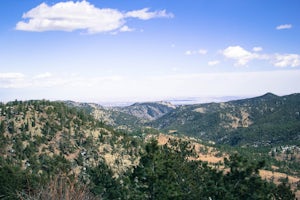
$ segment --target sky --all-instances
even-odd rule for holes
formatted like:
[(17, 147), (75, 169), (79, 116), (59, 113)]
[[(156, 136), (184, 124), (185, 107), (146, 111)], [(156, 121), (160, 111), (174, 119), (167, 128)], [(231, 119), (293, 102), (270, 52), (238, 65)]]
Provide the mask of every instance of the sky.
[(69, 100), (90, 102), (127, 101), (149, 101), (193, 97), (226, 96), (258, 96), (268, 92), (283, 95), (300, 92), (300, 0), (135, 0), (126, 1), (114, 0), (88, 0), (84, 1), (40, 0), (21, 1), (17, 0), (2, 0), (0, 8), (0, 101), (5, 102), (15, 100), (43, 99), (56, 100)]

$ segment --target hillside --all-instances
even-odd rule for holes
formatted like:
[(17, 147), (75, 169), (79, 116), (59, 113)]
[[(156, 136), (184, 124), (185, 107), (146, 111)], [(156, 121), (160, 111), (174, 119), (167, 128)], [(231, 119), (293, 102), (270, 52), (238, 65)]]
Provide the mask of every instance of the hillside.
[(77, 108), (85, 110), (88, 113), (92, 115), (95, 119), (100, 121), (108, 125), (112, 126), (116, 129), (128, 132), (128, 133), (137, 132), (145, 129), (149, 129), (145, 123), (158, 119), (176, 108), (177, 107), (167, 102), (159, 101), (161, 102), (153, 102), (135, 103), (131, 105), (122, 107), (105, 107), (98, 104), (92, 103), (82, 103), (71, 101), (63, 101), (66, 105), (72, 108)]
[[(115, 173), (121, 173), (125, 171), (137, 161), (131, 157), (139, 150), (135, 150), (131, 143), (135, 140), (124, 135), (116, 132), (112, 129), (104, 125), (82, 110), (72, 109), (68, 107), (62, 102), (36, 101), (32, 101), (22, 102), (16, 101), (10, 103), (1, 105), (0, 110), (0, 135), (1, 139), (0, 148), (0, 153), (1, 157), (8, 160), (24, 169), (30, 169), (33, 173), (46, 174), (56, 173), (57, 169), (49, 169), (49, 163), (59, 160), (64, 160), (66, 165), (60, 166), (56, 166), (69, 174), (82, 175), (82, 170), (87, 166), (96, 166), (98, 162), (103, 161), (109, 165)], [(113, 164), (116, 162), (122, 162), (127, 164), (117, 166)]]
[(127, 132), (131, 132), (135, 130), (139, 130), (142, 125), (142, 120), (144, 119), (141, 119), (135, 116), (122, 111), (120, 111), (124, 108), (118, 108), (104, 107), (98, 104), (92, 103), (80, 103), (72, 101), (65, 101), (66, 105), (72, 108), (78, 108), (83, 110), (91, 115), (97, 120), (107, 125), (113, 126), (115, 129), (122, 130)]
[(300, 138), (299, 134), (300, 130), (300, 94), (295, 94), (284, 96), (278, 96), (269, 93), (258, 97), (219, 103), (211, 103), (188, 105), (179, 105), (175, 106), (169, 103), (161, 102), (136, 103), (132, 105), (123, 107), (104, 107), (97, 104), (85, 103), (67, 102), (67, 105), (83, 109), (92, 115), (98, 120), (115, 128), (121, 130), (131, 133), (140, 131), (151, 127), (167, 133), (174, 133), (197, 137), (206, 141), (213, 141), (219, 144), (260, 146), (269, 146), (273, 144), (278, 145), (282, 144), (291, 145), (299, 144)]
[[(218, 145), (228, 145), (240, 149), (241, 147), (252, 153), (247, 153), (246, 157), (258, 156), (262, 156), (274, 165), (281, 166), (279, 171), (290, 174), (299, 174), (300, 153), (297, 149), (299, 148), (300, 126), (299, 109), (300, 111), (300, 94), (293, 94), (282, 97), (269, 93), (262, 96), (220, 103), (212, 103), (189, 105), (184, 105), (173, 107), (168, 105), (171, 109), (155, 120), (147, 121), (141, 118), (125, 113), (114, 108), (101, 108), (106, 113), (112, 110), (120, 116), (126, 115), (126, 117), (115, 118), (111, 119), (117, 123), (118, 121), (123, 122), (127, 119), (131, 119), (128, 115), (137, 120), (126, 120), (124, 127), (131, 127), (131, 129), (121, 129), (128, 131), (134, 135), (139, 136), (159, 131), (176, 136), (182, 135), (196, 138), (206, 142), (212, 142)], [(146, 108), (150, 105), (155, 108), (160, 106), (159, 103), (141, 103), (122, 108), (124, 110), (134, 110), (138, 107), (143, 109), (138, 109), (141, 116), (144, 110), (147, 115)], [(95, 111), (90, 113), (95, 116)]]
[(223, 144), (238, 145), (267, 146), (273, 144), (299, 144), (300, 138), (300, 94), (294, 94), (280, 97), (269, 93), (268, 94), (258, 97), (221, 103), (212, 103), (180, 106), (154, 121), (148, 124), (151, 126), (167, 132), (169, 131), (191, 136), (195, 136), (207, 141), (211, 140), (217, 143)]
[[(292, 181), (285, 182), (279, 181), (278, 186), (261, 178), (258, 172), (264, 165), (259, 159), (248, 160), (233, 153), (232, 155), (220, 151), (214, 147), (202, 144), (199, 139), (187, 137), (182, 138), (171, 136), (159, 135), (131, 136), (114, 130), (95, 118), (86, 112), (93, 113), (93, 109), (86, 109), (97, 105), (71, 103), (43, 101), (15, 101), (0, 105), (0, 192), (0, 197), (6, 199), (151, 199), (155, 198), (172, 199), (199, 199), (199, 197), (218, 199), (225, 197), (231, 199), (246, 199), (253, 195), (260, 197), (270, 195), (280, 199), (293, 199), (294, 195), (290, 190), (288, 183), (295, 189), (298, 179), (293, 177)], [(276, 149), (276, 156), (280, 157), (280, 153)], [(234, 190), (236, 182), (240, 183)]]
[(132, 105), (124, 107), (115, 107), (114, 110), (118, 111), (123, 112), (136, 117), (144, 121), (144, 122), (149, 121), (151, 121), (159, 118), (168, 113), (176, 108), (175, 106), (167, 102), (150, 102), (146, 103), (136, 103)]

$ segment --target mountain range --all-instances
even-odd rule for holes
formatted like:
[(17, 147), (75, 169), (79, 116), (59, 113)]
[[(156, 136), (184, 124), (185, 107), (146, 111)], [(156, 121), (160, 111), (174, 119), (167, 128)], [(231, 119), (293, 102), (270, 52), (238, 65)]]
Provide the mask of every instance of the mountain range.
[[(297, 196), (300, 197), (299, 184), (299, 171), (300, 152), (299, 148), (300, 94), (293, 94), (285, 96), (279, 96), (269, 93), (262, 96), (220, 103), (211, 103), (187, 105), (173, 105), (167, 102), (144, 102), (122, 107), (106, 107), (93, 103), (82, 103), (71, 101), (50, 101), (44, 100), (16, 101), (0, 104), (0, 180), (0, 196), (9, 199), (48, 199), (39, 195), (51, 195), (54, 190), (48, 191), (39, 184), (57, 186), (63, 182), (57, 183), (58, 178), (89, 185), (87, 190), (105, 199), (112, 199), (115, 194), (129, 199), (130, 195), (144, 195), (142, 186), (145, 179), (145, 174), (156, 177), (152, 172), (154, 161), (160, 169), (157, 173), (165, 176), (160, 183), (164, 187), (167, 180), (169, 185), (175, 183), (167, 178), (176, 172), (174, 177), (181, 188), (188, 184), (195, 185), (200, 184), (199, 180), (195, 182), (191, 173), (198, 169), (204, 170), (199, 172), (199, 178), (203, 177), (203, 173), (215, 177), (225, 177), (217, 179), (218, 183), (226, 185), (233, 179), (232, 186), (236, 184), (236, 177), (234, 173), (244, 174), (244, 170), (251, 173), (246, 176), (245, 180), (258, 181), (258, 171), (263, 165), (262, 159), (266, 162), (265, 168), (259, 172), (262, 177), (277, 184), (284, 183), (284, 177), (290, 177), (285, 183), (290, 183)], [(245, 158), (232, 157), (231, 165), (240, 165), (238, 171), (218, 172), (228, 165), (228, 155), (235, 155), (237, 151)], [(190, 178), (189, 183), (185, 182), (185, 178), (176, 179), (177, 173), (189, 171), (181, 176)], [(210, 193), (210, 182), (202, 181), (209, 186), (209, 190), (201, 192), (197, 196)], [(280, 194), (274, 185), (270, 186), (272, 194)], [(231, 187), (227, 187), (225, 193), (234, 194)], [(37, 198), (20, 196), (32, 194), (37, 195)], [(78, 192), (82, 195), (82, 188), (78, 188)], [(184, 157), (192, 153), (194, 157)], [(237, 189), (237, 198), (241, 195)], [(121, 194), (115, 191), (129, 192)], [(161, 147), (156, 146), (155, 139)], [(225, 188), (217, 186), (217, 190)], [(22, 195), (15, 191), (23, 191)], [(193, 162), (193, 158), (200, 162)], [(246, 181), (244, 186), (250, 185)], [(167, 192), (167, 196), (173, 192)]]
[(257, 97), (231, 101), (218, 103), (210, 103), (186, 105), (173, 105), (167, 102), (156, 102), (136, 103), (129, 106), (119, 107), (104, 107), (97, 104), (85, 103), (67, 102), (68, 105), (83, 108), (99, 120), (118, 129), (124, 130), (130, 132), (135, 132), (147, 128), (152, 128), (165, 133), (177, 134), (191, 136), (199, 138), (205, 141), (212, 141), (219, 144), (262, 146), (266, 146), (274, 144), (299, 144), (300, 138), (300, 94), (294, 94), (283, 96), (278, 96), (272, 93), (268, 93)]
[(235, 145), (268, 145), (282, 143), (298, 143), (300, 139), (300, 94), (294, 94), (280, 97), (270, 93), (265, 94), (265, 95), (253, 98), (232, 101), (221, 103), (214, 103), (180, 106), (158, 119), (149, 123), (153, 127), (166, 131), (173, 130), (182, 134), (199, 137), (204, 140), (211, 140), (217, 143)]

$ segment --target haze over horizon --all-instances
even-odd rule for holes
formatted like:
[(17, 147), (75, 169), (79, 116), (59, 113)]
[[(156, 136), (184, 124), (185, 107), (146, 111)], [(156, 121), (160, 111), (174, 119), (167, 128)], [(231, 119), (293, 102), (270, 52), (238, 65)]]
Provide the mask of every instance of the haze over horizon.
[(129, 3), (115, 0), (105, 1), (88, 0), (84, 1), (40, 0), (26, 1), (11, 0), (1, 4), (0, 11), (1, 20), (0, 29), (0, 101), (39, 99), (84, 101), (89, 102), (137, 101), (177, 99), (188, 97), (248, 97), (259, 96), (269, 92), (279, 95), (284, 95), (300, 92), (300, 0), (275, 1), (269, 0), (264, 1), (250, 0), (240, 1), (236, 0), (220, 1), (194, 0), (183, 1), (133, 0)]

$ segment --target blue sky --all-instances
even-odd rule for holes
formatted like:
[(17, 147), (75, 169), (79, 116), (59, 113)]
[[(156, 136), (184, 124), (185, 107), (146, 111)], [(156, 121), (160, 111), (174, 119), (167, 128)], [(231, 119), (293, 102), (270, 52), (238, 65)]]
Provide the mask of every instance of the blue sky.
[(129, 1), (109, 0), (67, 1), (48, 0), (44, 1), (36, 0), (27, 1), (9, 0), (1, 2), (0, 13), (0, 80), (0, 101), (35, 99), (90, 101), (98, 102), (107, 101), (138, 101), (161, 100), (172, 98), (209, 96), (255, 96), (270, 92), (280, 95), (300, 92), (300, 1), (296, 0), (179, 0), (133, 0)]

